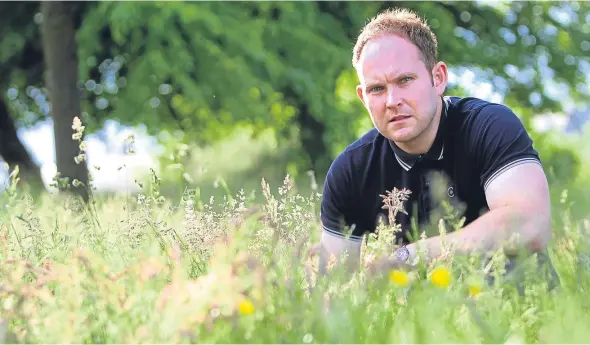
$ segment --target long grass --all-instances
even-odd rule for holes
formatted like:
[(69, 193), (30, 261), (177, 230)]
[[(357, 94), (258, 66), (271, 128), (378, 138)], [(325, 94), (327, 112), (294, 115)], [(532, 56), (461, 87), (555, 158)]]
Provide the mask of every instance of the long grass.
[[(489, 261), (471, 257), (450, 258), (412, 272), (388, 272), (381, 276), (370, 276), (363, 270), (351, 276), (335, 268), (323, 277), (317, 274), (318, 259), (314, 247), (319, 238), (318, 203), (320, 196), (315, 189), (311, 195), (297, 195), (288, 178), (276, 191), (263, 181), (262, 190), (266, 203), (254, 204), (243, 193), (202, 204), (189, 189), (179, 203), (174, 204), (160, 195), (155, 175), (152, 183), (145, 187), (145, 193), (133, 196), (117, 196), (94, 201), (88, 208), (72, 197), (48, 195), (36, 202), (13, 186), (7, 190), (0, 200), (0, 341), (18, 343), (339, 343), (504, 343), (508, 342), (551, 343), (586, 342), (590, 337), (590, 304), (587, 297), (590, 281), (586, 251), (590, 222), (570, 219), (566, 200), (560, 203), (563, 227), (558, 230), (549, 250), (551, 263), (560, 278), (555, 286), (551, 286), (533, 256), (520, 263), (518, 275), (512, 276), (504, 272), (506, 258), (499, 251)], [(365, 247), (365, 254), (377, 249), (378, 240)]]

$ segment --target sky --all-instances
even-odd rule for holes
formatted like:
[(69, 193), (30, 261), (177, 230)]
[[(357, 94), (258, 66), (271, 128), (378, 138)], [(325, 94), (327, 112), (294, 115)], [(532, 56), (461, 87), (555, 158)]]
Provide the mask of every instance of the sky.
[[(150, 167), (157, 167), (156, 156), (161, 149), (154, 138), (147, 135), (140, 129), (121, 126), (117, 122), (108, 120), (101, 131), (86, 136), (88, 165), (93, 177), (93, 182), (97, 190), (108, 191), (126, 190), (133, 191), (139, 190), (134, 181), (138, 172), (144, 174), (148, 172)], [(57, 170), (55, 163), (55, 147), (53, 135), (53, 124), (50, 118), (46, 121), (42, 122), (31, 128), (18, 130), (19, 137), (41, 170), (42, 177), (47, 187), (50, 183)], [(135, 154), (129, 155), (125, 153), (125, 141), (132, 132), (135, 136)], [(6, 188), (8, 173), (3, 164), (0, 170), (0, 189)], [(97, 165), (101, 170), (94, 169)]]

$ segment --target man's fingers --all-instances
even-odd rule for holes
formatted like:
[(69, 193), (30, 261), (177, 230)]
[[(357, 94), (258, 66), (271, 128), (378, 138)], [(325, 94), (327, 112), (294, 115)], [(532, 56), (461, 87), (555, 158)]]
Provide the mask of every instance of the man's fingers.
[(392, 269), (397, 266), (396, 262), (394, 259), (387, 257), (383, 257), (377, 259), (370, 264), (368, 268), (369, 272), (373, 275), (375, 275), (391, 269)]

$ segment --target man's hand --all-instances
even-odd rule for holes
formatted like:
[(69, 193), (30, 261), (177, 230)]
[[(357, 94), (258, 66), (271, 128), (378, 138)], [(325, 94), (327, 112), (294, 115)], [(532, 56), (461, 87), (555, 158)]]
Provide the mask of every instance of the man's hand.
[(392, 270), (397, 269), (408, 271), (412, 270), (415, 266), (416, 259), (416, 254), (415, 250), (413, 246), (410, 245), (400, 248), (400, 251), (407, 250), (407, 255), (398, 255), (395, 251), (392, 255), (388, 256), (377, 257), (368, 264), (366, 268), (370, 276), (374, 276), (388, 272)]
[(438, 262), (443, 261), (447, 259), (452, 255), (450, 250), (443, 251), (441, 247), (437, 245), (437, 250), (434, 252), (428, 252), (428, 248), (425, 248), (425, 252), (421, 252), (422, 249), (418, 246), (422, 243), (411, 243), (407, 247), (411, 254), (409, 255), (411, 256), (410, 261), (414, 263), (418, 262), (419, 260), (423, 260), (426, 265), (432, 265)]
[(368, 275), (372, 277), (383, 274), (395, 269), (407, 269), (409, 268), (407, 264), (399, 261), (395, 257), (389, 256), (384, 257), (379, 257), (370, 262), (366, 268)]

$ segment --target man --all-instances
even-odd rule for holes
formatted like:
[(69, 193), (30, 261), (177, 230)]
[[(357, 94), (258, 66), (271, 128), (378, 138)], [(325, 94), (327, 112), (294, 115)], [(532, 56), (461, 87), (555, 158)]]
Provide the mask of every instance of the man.
[[(417, 254), (416, 244), (408, 242), (407, 235), (413, 218), (426, 227), (444, 199), (453, 205), (463, 205), (466, 221), (462, 229), (445, 235), (445, 243), (456, 253), (468, 253), (474, 251), (495, 251), (517, 235), (515, 246), (506, 249), (508, 256), (521, 249), (540, 251), (546, 247), (551, 237), (550, 203), (547, 180), (532, 142), (518, 117), (508, 107), (474, 98), (444, 97), (448, 76), (446, 63), (437, 60), (437, 39), (426, 24), (410, 11), (399, 9), (385, 11), (371, 20), (360, 33), (353, 51), (353, 63), (361, 83), (357, 87), (358, 97), (367, 109), (375, 127), (345, 149), (333, 162), (326, 177), (321, 207), (322, 237), (320, 245), (323, 269), (329, 256), (339, 257), (346, 250), (353, 264), (357, 266), (363, 233), (374, 232), (380, 218), (387, 218), (381, 195), (396, 188), (410, 190), (409, 200), (404, 204), (407, 215), (399, 212), (395, 220), (404, 229), (397, 237), (405, 245), (397, 249), (393, 258), (399, 263), (410, 263)], [(430, 260), (442, 254), (440, 236), (433, 236), (422, 242)], [(434, 186), (437, 173), (447, 178), (443, 200), (435, 200)], [(352, 234), (346, 235), (346, 228), (352, 229)]]

